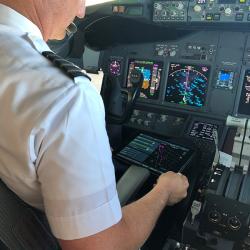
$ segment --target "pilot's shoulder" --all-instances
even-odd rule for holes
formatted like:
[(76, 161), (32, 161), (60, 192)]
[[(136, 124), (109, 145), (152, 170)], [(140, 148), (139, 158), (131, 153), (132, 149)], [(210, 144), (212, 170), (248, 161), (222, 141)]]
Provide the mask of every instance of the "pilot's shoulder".
[(91, 79), (81, 68), (69, 61), (59, 56), (53, 52), (51, 51), (45, 51), (41, 53), (43, 54), (42, 55), (50, 61), (53, 65), (53, 66), (58, 68), (67, 76), (73, 80), (77, 77), (84, 77), (91, 81)]

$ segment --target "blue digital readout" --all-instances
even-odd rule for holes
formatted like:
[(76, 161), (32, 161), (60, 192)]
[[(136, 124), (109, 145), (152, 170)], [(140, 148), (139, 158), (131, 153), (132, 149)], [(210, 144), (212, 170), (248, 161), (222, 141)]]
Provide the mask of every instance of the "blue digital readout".
[(230, 90), (234, 89), (233, 88), (234, 72), (233, 71), (225, 70), (220, 70), (218, 74), (216, 85), (217, 88), (221, 88)]
[(221, 81), (228, 81), (230, 79), (230, 75), (227, 71), (227, 73), (221, 73), (220, 78)]

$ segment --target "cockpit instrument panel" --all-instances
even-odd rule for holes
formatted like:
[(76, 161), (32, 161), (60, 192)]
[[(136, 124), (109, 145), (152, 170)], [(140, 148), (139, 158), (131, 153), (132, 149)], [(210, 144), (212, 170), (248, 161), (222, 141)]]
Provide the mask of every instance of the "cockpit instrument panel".
[(144, 79), (140, 95), (141, 98), (148, 99), (154, 99), (154, 100), (158, 99), (160, 88), (161, 76), (163, 68), (163, 63), (149, 60), (140, 60), (130, 59), (129, 61), (128, 72), (127, 83), (127, 87), (133, 86), (130, 82), (130, 76), (131, 72), (133, 69), (137, 69), (141, 71), (143, 73)]
[(250, 116), (250, 69), (247, 69), (245, 72), (242, 89), (241, 92), (239, 104), (238, 109), (238, 114), (246, 116)]
[(205, 65), (191, 65), (175, 63), (171, 63), (169, 69), (169, 73), (167, 83), (166, 96), (165, 100), (170, 103), (181, 104), (200, 108), (204, 106), (206, 101), (206, 97), (208, 88), (210, 69), (210, 67)]

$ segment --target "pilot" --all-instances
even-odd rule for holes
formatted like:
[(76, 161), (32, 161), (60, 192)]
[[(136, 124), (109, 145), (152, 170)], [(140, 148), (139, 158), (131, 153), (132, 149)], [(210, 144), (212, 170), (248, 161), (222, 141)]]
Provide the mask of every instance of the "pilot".
[(105, 128), (105, 117), (103, 103), (99, 94), (86, 76), (79, 74), (74, 75), (69, 69), (66, 74), (56, 66), (61, 65), (73, 67), (52, 53), (46, 43), (47, 39), (57, 39), (63, 36), (62, 31), (71, 23), (75, 16), (83, 17), (85, 12), (85, 1), (79, 0), (27, 0), (23, 1), (13, 0), (0, 0), (0, 132), (0, 179), (26, 203), (45, 212), (53, 234), (58, 240), (63, 250), (70, 249), (99, 250), (138, 249), (145, 241), (151, 232), (161, 212), (165, 206), (172, 205), (182, 200), (187, 195), (188, 181), (185, 176), (171, 172), (162, 175), (149, 193), (139, 200), (131, 204), (121, 208), (117, 195), (114, 171), (108, 137)]

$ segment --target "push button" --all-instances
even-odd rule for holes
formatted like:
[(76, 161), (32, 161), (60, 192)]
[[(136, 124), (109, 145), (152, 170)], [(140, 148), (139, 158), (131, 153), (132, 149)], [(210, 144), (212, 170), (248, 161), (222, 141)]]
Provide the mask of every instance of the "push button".
[(216, 14), (214, 14), (213, 18), (215, 21), (219, 21), (220, 19), (220, 14), (218, 13)]
[(243, 13), (237, 13), (235, 17), (235, 20), (238, 21), (243, 21), (244, 15)]
[(213, 14), (209, 13), (207, 13), (206, 16), (206, 20), (210, 21), (213, 20)]

